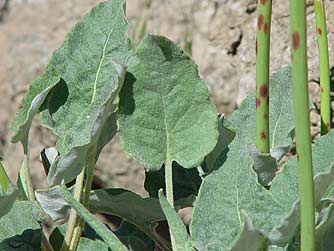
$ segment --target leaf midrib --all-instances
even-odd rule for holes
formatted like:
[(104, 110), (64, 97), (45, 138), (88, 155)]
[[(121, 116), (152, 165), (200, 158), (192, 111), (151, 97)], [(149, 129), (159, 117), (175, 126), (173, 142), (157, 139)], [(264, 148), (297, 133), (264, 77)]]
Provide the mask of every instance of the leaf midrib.
[(99, 77), (103, 62), (105, 58), (106, 54), (106, 49), (108, 44), (110, 40), (110, 37), (113, 31), (113, 28), (111, 28), (107, 36), (107, 38), (104, 44), (103, 51), (102, 49), (102, 54), (98, 67), (96, 74), (94, 83), (92, 99), (91, 98), (91, 103), (93, 103), (95, 99), (96, 95), (97, 87), (97, 82)]

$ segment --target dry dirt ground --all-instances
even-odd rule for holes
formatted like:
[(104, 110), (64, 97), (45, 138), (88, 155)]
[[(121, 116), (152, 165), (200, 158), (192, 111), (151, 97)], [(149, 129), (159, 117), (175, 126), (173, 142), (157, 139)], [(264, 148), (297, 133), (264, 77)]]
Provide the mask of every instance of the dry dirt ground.
[[(255, 50), (256, 0), (127, 0), (127, 14), (131, 27), (139, 19), (146, 22), (148, 32), (162, 34), (176, 41), (182, 46), (186, 39), (192, 48), (192, 54), (199, 67), (200, 74), (208, 85), (218, 112), (229, 114), (239, 105), (246, 94), (254, 89), (255, 77)], [(21, 147), (10, 144), (10, 135), (9, 124), (29, 86), (29, 82), (42, 72), (53, 50), (60, 45), (65, 35), (76, 22), (93, 6), (100, 1), (94, 0), (10, 0), (7, 10), (0, 15), (0, 145), (5, 159), (4, 163), (14, 181), (23, 156)], [(129, 157), (123, 152), (116, 137), (105, 149), (97, 165), (98, 174), (108, 185), (127, 188), (145, 196), (143, 187), (144, 169), (140, 164)], [(274, 72), (290, 62), (288, 1), (273, 0), (271, 71)], [(37, 188), (45, 186), (42, 166), (39, 160), (39, 153), (44, 147), (54, 145), (55, 139), (35, 121), (31, 134), (31, 166)], [(319, 89), (318, 64), (315, 35), (315, 22), (312, 1), (308, 1), (309, 63), (310, 71), (309, 76), (311, 94), (318, 103)], [(333, 21), (333, 1), (326, 1), (328, 20)], [(319, 116), (313, 112), (312, 117), (313, 126), (319, 124)], [(330, 45), (332, 45), (332, 32), (329, 32)], [(331, 21), (328, 30), (333, 31)], [(1, 7), (6, 1), (0, 0)], [(312, 132), (316, 134), (317, 128)], [(330, 46), (330, 56), (332, 51)]]

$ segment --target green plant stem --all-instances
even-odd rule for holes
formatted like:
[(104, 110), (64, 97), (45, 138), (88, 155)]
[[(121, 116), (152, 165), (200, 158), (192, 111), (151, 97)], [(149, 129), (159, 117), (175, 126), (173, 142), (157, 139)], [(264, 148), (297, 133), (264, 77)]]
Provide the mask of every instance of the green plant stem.
[[(86, 208), (90, 207), (89, 206), (89, 198), (91, 190), (93, 179), (93, 173), (95, 165), (95, 158), (90, 158), (90, 161), (87, 166), (86, 173), (86, 179), (84, 187), (84, 191), (83, 206)], [(70, 250), (76, 250), (77, 247), (80, 240), (81, 235), (84, 228), (84, 220), (80, 218), (79, 217), (77, 224), (77, 225), (74, 230), (72, 239), (70, 245)]]
[[(165, 180), (166, 194), (166, 198), (167, 200), (170, 204), (172, 208), (174, 208), (174, 204), (173, 185), (173, 178), (172, 165), (172, 161), (168, 160), (167, 160), (165, 164)], [(175, 239), (170, 229), (169, 229), (172, 246), (173, 251), (176, 245), (175, 242)]]
[(327, 134), (330, 128), (331, 117), (330, 104), (330, 81), (329, 64), (328, 47), (327, 34), (326, 19), (325, 8), (322, 0), (314, 0), (314, 6), (316, 21), (316, 27), (318, 46), (318, 52), (320, 72), (320, 102), (321, 124), (321, 135)]
[(272, 0), (258, 0), (258, 4), (257, 8), (258, 14), (257, 27), (256, 50), (256, 145), (259, 151), (263, 153), (269, 153), (270, 149), (269, 140), (269, 80), (270, 58), (270, 40), (271, 18)]
[[(84, 226), (84, 220), (79, 217), (74, 209), (71, 209), (70, 216), (62, 249), (64, 251), (76, 251)], [(95, 164), (95, 158), (91, 158), (88, 164), (84, 170), (80, 174), (77, 178), (75, 187), (74, 196), (75, 199), (80, 202), (81, 196), (84, 190), (83, 201), (83, 206), (88, 208), (89, 204), (89, 197), (91, 190), (93, 179), (93, 172)], [(84, 178), (86, 175), (86, 181)]]
[(173, 186), (173, 181), (172, 176), (173, 178), (172, 169), (172, 161), (166, 161), (165, 166), (165, 178), (166, 192), (166, 196), (167, 200), (171, 205), (174, 209), (174, 203)]
[[(70, 214), (68, 224), (65, 235), (64, 241), (62, 247), (62, 251), (70, 251), (72, 238), (73, 238), (74, 231), (77, 226), (79, 222), (78, 220), (79, 218), (75, 210), (72, 208), (70, 212)], [(77, 176), (75, 185), (74, 196), (75, 200), (80, 201), (83, 187), (85, 170), (83, 169), (81, 173)]]
[(35, 199), (34, 190), (33, 186), (32, 179), (29, 166), (29, 151), (25, 151), (24, 160), (24, 170), (26, 182), (26, 184), (28, 195), (30, 201), (34, 201)]
[(314, 193), (311, 140), (310, 128), (309, 109), (308, 81), (307, 70), (307, 58), (306, 15), (306, 5), (305, 0), (290, 0), (290, 25), (292, 40), (291, 48), (292, 58), (292, 77), (294, 102), (295, 128), (298, 165), (298, 179), (300, 198), (301, 228), (301, 251), (315, 251), (315, 216)]
[(6, 193), (5, 192), (7, 191), (10, 181), (5, 169), (2, 164), (0, 160), (0, 184), (2, 192)]

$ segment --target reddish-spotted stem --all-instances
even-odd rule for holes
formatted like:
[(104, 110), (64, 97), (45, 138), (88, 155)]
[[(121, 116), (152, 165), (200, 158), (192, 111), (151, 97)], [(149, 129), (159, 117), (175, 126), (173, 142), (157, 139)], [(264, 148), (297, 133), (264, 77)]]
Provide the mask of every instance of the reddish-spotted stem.
[(300, 198), (301, 240), (301, 251), (315, 251), (315, 215), (314, 190), (312, 160), (311, 138), (310, 129), (309, 106), (308, 80), (307, 71), (307, 59), (306, 6), (306, 0), (290, 0), (290, 27), (292, 39), (291, 54), (292, 52), (292, 74), (293, 92), (294, 106), (295, 128), (298, 168), (298, 182)]
[(270, 148), (269, 141), (269, 78), (270, 56), (270, 36), (271, 18), (272, 0), (259, 0), (257, 9), (258, 11), (257, 30), (256, 47), (256, 145), (259, 151), (263, 153), (269, 153)]
[(322, 0), (315, 0), (314, 5), (316, 21), (316, 27), (318, 46), (318, 52), (320, 72), (320, 99), (321, 127), (321, 135), (327, 134), (330, 128), (331, 117), (330, 106), (330, 81), (329, 64), (328, 49), (327, 32), (326, 21), (325, 8)]

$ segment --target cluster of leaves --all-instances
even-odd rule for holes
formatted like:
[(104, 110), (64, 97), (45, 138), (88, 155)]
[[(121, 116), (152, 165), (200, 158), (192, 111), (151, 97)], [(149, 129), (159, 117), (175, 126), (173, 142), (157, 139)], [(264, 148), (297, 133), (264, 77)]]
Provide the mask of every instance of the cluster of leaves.
[[(123, 0), (112, 0), (100, 4), (94, 8), (70, 31), (61, 47), (55, 51), (45, 70), (44, 74), (33, 82), (20, 110), (12, 122), (13, 142), (22, 142), (26, 155), (29, 155), (29, 131), (33, 117), (39, 112), (41, 124), (57, 135), (56, 154), (49, 156), (50, 168), (48, 175), (49, 190), (35, 190), (36, 201), (28, 199), (28, 172), (20, 171), (18, 187), (10, 184), (6, 175), (0, 171), (0, 250), (39, 250), (50, 244), (54, 250), (61, 250), (67, 224), (57, 226), (47, 242), (44, 237), (41, 225), (47, 215), (56, 222), (67, 217), (72, 206), (87, 224), (78, 246), (78, 250), (154, 250), (157, 246), (162, 250), (172, 250), (170, 242), (159, 233), (158, 228), (161, 223), (167, 221), (174, 239), (173, 250), (231, 250), (235, 251), (280, 250), (298, 250), (299, 220), (299, 209), (296, 158), (292, 157), (282, 165), (282, 159), (289, 151), (294, 134), (293, 110), (290, 67), (285, 68), (273, 75), (270, 81), (270, 135), (271, 149), (270, 154), (260, 154), (254, 147), (255, 123), (255, 93), (248, 96), (237, 111), (228, 118), (216, 115), (214, 107), (209, 100), (209, 94), (204, 82), (199, 78), (197, 67), (192, 59), (173, 42), (162, 36), (146, 35), (135, 50), (131, 47)], [(143, 164), (146, 169), (145, 187), (151, 196), (145, 199), (130, 191), (114, 188), (93, 190), (89, 197), (89, 207), (86, 208), (73, 198), (71, 188), (67, 189), (64, 184), (73, 181), (86, 166), (96, 162), (103, 147), (113, 138), (116, 133), (120, 134), (122, 146), (128, 153)], [(334, 132), (330, 131), (313, 145), (317, 215), (317, 250), (328, 250), (332, 244), (331, 234), (334, 230), (333, 190)], [(165, 189), (164, 169), (170, 164), (173, 174), (175, 210), (166, 199), (161, 189)], [(117, 216), (123, 220), (116, 232), (111, 231), (91, 213), (102, 213)], [(186, 206), (193, 206), (192, 219), (188, 230), (176, 211)]]

